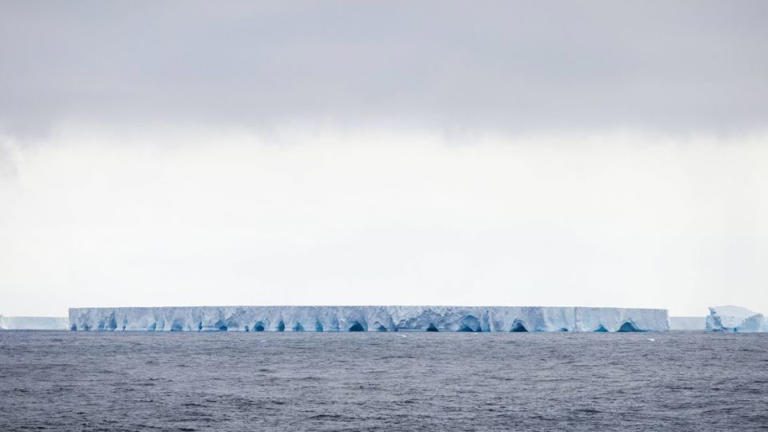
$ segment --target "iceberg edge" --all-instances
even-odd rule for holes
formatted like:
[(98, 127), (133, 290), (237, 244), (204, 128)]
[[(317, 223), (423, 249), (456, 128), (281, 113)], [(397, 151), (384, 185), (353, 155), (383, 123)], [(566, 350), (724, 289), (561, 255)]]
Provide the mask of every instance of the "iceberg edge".
[(669, 330), (668, 310), (600, 307), (546, 307), (418, 306), (206, 306), (202, 307), (155, 307), (69, 308), (69, 330), (78, 331), (218, 331), (337, 332), (374, 331), (503, 332), (586, 332), (665, 331)]

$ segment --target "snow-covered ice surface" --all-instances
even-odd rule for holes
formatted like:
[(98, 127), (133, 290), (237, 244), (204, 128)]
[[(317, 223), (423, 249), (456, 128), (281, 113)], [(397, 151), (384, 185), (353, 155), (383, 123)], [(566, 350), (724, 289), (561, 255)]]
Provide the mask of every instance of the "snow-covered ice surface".
[(701, 316), (699, 317), (669, 317), (670, 330), (691, 331), (704, 331), (706, 328), (706, 317)]
[(764, 315), (759, 313), (754, 312), (746, 308), (735, 306), (717, 306), (709, 308), (710, 314), (706, 319), (706, 329), (712, 331), (739, 332), (768, 332), (768, 323)]
[(229, 307), (148, 307), (126, 308), (73, 308), (69, 310), (70, 330), (125, 331), (289, 331), (327, 332), (366, 331), (442, 331), (495, 332), (523, 331), (538, 332), (578, 332), (665, 331), (669, 329), (668, 315), (666, 309), (641, 309), (574, 307), (472, 307), (450, 306), (233, 306)]
[(69, 328), (69, 319), (65, 317), (16, 317), (0, 316), (0, 330), (65, 330)]

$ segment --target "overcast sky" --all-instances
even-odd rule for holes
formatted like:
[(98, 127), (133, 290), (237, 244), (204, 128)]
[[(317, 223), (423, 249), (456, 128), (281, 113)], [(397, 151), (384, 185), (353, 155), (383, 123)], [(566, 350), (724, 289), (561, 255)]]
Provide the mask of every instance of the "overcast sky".
[(768, 2), (758, 1), (305, 2), (48, 2), (0, 1), (0, 315), (65, 315), (68, 306), (274, 304), (459, 304), (666, 307), (674, 315), (705, 315), (707, 305), (739, 304), (768, 314)]

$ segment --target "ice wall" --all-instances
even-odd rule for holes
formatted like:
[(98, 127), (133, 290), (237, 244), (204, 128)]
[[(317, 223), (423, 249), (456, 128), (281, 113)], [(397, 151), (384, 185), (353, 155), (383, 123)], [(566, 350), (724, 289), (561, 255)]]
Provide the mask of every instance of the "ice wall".
[(742, 307), (734, 306), (718, 306), (709, 308), (710, 314), (706, 319), (706, 329), (710, 331), (741, 332), (768, 332), (768, 323), (763, 315)]
[(704, 331), (706, 327), (706, 319), (703, 315), (699, 317), (669, 317), (670, 326), (670, 330), (691, 331)]
[(652, 331), (665, 331), (669, 329), (667, 311), (662, 309), (635, 309), (568, 307), (477, 307), (443, 306), (235, 306), (231, 307), (156, 307), (134, 308), (73, 308), (69, 310), (70, 330), (85, 331), (307, 331), (332, 332), (361, 331), (439, 331), (496, 332), (525, 331), (533, 332)]
[(65, 317), (14, 317), (0, 316), (0, 330), (65, 330), (69, 328), (69, 319)]

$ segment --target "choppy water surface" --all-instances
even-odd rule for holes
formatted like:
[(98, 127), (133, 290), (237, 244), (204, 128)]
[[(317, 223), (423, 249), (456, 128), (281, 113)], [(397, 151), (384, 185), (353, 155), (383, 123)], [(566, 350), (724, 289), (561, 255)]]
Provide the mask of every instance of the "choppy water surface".
[(304, 333), (130, 333), (0, 332), (0, 431), (33, 430), (186, 431), (307, 430), (646, 430), (768, 430), (768, 335), (686, 333), (638, 334)]

